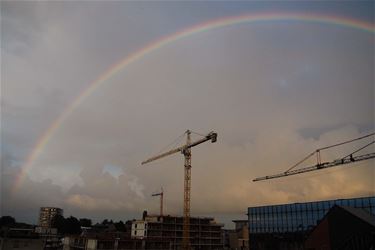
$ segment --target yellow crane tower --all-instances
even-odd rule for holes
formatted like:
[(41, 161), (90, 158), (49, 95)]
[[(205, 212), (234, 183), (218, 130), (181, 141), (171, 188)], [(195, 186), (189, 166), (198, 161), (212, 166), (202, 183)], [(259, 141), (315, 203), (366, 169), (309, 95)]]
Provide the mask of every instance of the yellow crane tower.
[(191, 142), (191, 131), (187, 130), (185, 133), (187, 137), (186, 144), (182, 146), (150, 158), (146, 160), (141, 163), (142, 165), (159, 159), (170, 155), (175, 153), (180, 152), (184, 155), (185, 160), (184, 169), (184, 197), (183, 230), (183, 234), (182, 249), (186, 250), (190, 249), (190, 202), (191, 178), (191, 148), (207, 141), (211, 140), (212, 143), (216, 142), (217, 138), (217, 133), (211, 132), (203, 138), (193, 142)]
[(152, 196), (160, 196), (160, 216), (163, 216), (163, 197), (164, 193), (163, 192), (163, 188), (161, 188), (161, 192), (152, 194)]

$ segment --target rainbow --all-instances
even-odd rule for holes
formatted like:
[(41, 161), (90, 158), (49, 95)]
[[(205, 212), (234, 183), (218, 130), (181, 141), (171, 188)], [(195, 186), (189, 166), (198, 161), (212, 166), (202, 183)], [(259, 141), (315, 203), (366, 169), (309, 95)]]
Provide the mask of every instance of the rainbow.
[(12, 192), (16, 192), (22, 184), (26, 176), (28, 171), (32, 166), (34, 162), (45, 148), (51, 138), (70, 114), (88, 97), (103, 84), (114, 75), (131, 64), (139, 60), (152, 52), (177, 41), (196, 34), (223, 27), (245, 23), (280, 21), (290, 21), (316, 23), (334, 25), (352, 28), (366, 32), (375, 33), (374, 24), (358, 20), (336, 16), (332, 16), (317, 14), (295, 13), (267, 13), (251, 14), (227, 17), (212, 20), (193, 26), (186, 28), (174, 33), (158, 39), (152, 42), (146, 46), (134, 52), (110, 67), (77, 96), (75, 100), (65, 108), (65, 109), (49, 127), (39, 139), (28, 156), (17, 177), (12, 188)]

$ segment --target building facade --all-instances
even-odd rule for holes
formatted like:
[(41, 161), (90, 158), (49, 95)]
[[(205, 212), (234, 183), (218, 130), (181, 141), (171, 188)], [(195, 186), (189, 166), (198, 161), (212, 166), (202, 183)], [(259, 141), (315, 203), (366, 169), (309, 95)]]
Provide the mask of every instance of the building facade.
[(52, 222), (53, 218), (57, 215), (63, 215), (63, 210), (59, 208), (53, 207), (42, 207), (40, 208), (39, 219), (39, 226), (43, 228), (51, 228), (52, 226)]
[(248, 207), (249, 225), (250, 233), (272, 233), (305, 231), (313, 228), (321, 220), (331, 207), (335, 205), (362, 208), (375, 215), (375, 197), (363, 197), (361, 198), (331, 200), (301, 203), (275, 205), (256, 207)]
[(250, 248), (255, 249), (303, 249), (303, 243), (306, 237), (307, 233), (311, 231), (334, 205), (345, 206), (363, 209), (375, 215), (375, 197), (359, 197), (361, 198), (344, 199), (320, 201), (311, 202), (276, 205), (253, 207), (248, 207), (248, 212)]

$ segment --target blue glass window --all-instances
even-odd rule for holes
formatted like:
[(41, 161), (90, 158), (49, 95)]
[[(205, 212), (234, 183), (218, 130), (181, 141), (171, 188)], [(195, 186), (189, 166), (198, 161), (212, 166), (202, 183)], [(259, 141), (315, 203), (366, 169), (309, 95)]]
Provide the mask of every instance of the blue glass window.
[(318, 210), (318, 206), (317, 202), (314, 202), (310, 205), (312, 205), (312, 210), (314, 211)]
[(320, 211), (324, 210), (324, 202), (319, 202), (318, 204), (318, 208)]
[(306, 209), (306, 204), (301, 204), (301, 211), (305, 211)]
[(249, 218), (249, 225), (251, 232), (289, 232), (293, 231), (306, 230), (310, 227), (316, 225), (326, 214), (331, 207), (335, 204), (342, 206), (348, 206), (361, 208), (365, 208), (366, 210), (375, 214), (375, 197), (366, 197), (362, 198), (347, 199), (323, 201), (318, 202), (300, 203), (257, 207), (249, 208), (248, 210)]
[(333, 207), (335, 203), (334, 201), (330, 201), (328, 202), (329, 204), (329, 209)]
[(299, 203), (297, 205), (297, 210), (302, 211), (303, 209), (302, 205), (303, 204)]
[(358, 199), (355, 199), (355, 207), (359, 208), (363, 207), (362, 201), (364, 200), (361, 198)]
[(316, 225), (319, 221), (321, 218), (319, 214), (319, 210), (315, 210), (317, 211), (314, 211), (314, 225)]
[(284, 205), (285, 206), (281, 206), (281, 210), (283, 214), (284, 213), (286, 212), (286, 206)]
[(297, 214), (295, 213), (299, 211), (298, 206), (298, 204), (293, 204), (292, 209), (294, 214)]
[(355, 207), (355, 200), (353, 199), (349, 199), (348, 202), (349, 206), (354, 207)]
[(349, 206), (349, 200), (343, 200), (342, 203), (343, 206)]
[(363, 201), (363, 207), (367, 207), (370, 206), (370, 199), (369, 198), (365, 198), (361, 201)]

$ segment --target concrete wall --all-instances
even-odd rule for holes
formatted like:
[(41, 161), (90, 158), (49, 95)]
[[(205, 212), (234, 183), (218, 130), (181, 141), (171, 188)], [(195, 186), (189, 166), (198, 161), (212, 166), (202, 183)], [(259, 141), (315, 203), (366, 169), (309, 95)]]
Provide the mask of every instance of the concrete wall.
[(88, 239), (87, 242), (87, 248), (85, 249), (90, 250), (96, 250), (97, 248), (97, 240), (95, 239)]
[(143, 221), (134, 221), (132, 224), (131, 233), (131, 237), (134, 238), (143, 238), (147, 236), (147, 222)]

